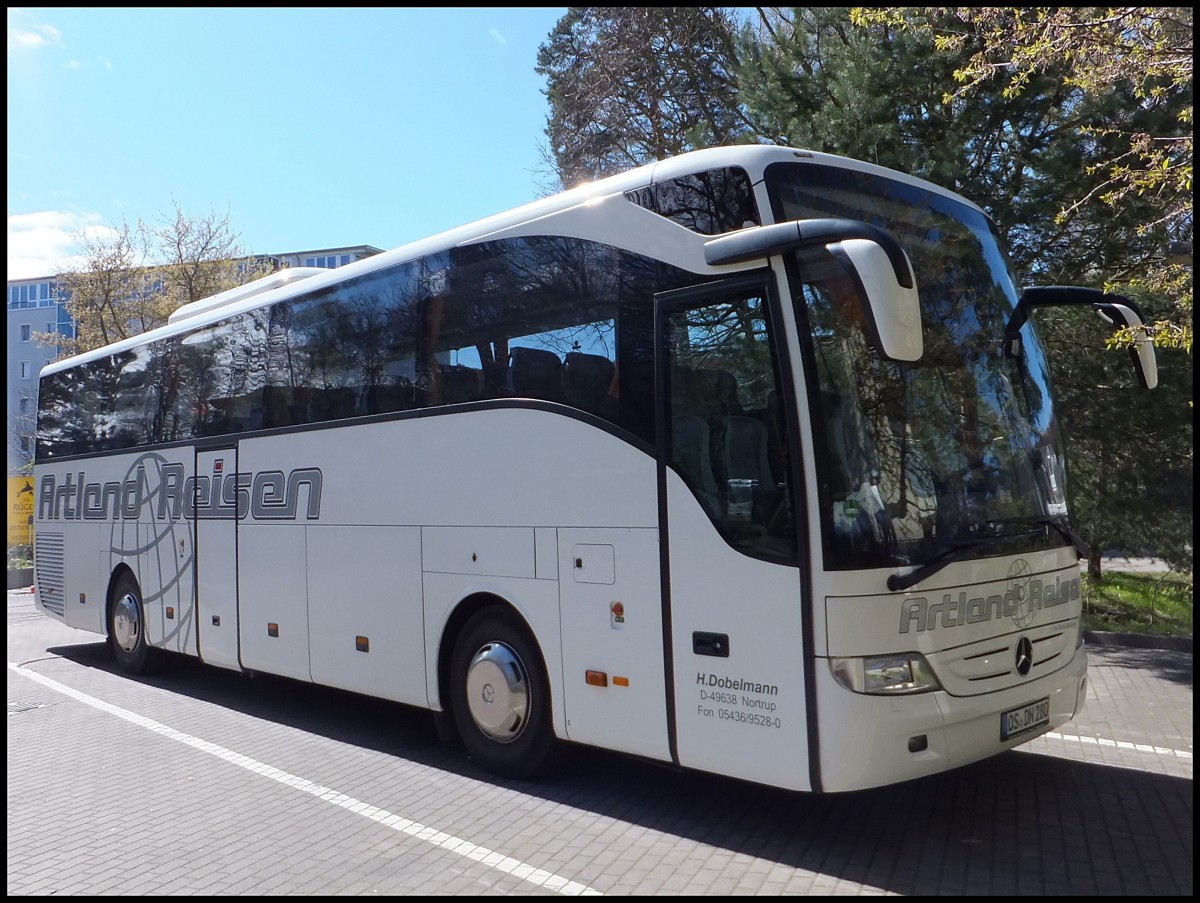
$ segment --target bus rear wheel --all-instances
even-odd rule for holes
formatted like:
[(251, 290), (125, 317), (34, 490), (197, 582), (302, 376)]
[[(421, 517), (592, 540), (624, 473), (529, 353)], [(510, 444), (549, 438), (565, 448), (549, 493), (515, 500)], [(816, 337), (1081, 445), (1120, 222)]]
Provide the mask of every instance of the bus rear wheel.
[(451, 707), (458, 731), (469, 754), (489, 771), (510, 778), (529, 778), (540, 772), (548, 763), (556, 743), (551, 722), (549, 684), (539, 649), (520, 619), (507, 608), (491, 607), (478, 612), (469, 620), (456, 643), (451, 662)]
[(112, 600), (108, 613), (108, 644), (120, 669), (128, 674), (137, 675), (151, 672), (159, 661), (159, 651), (148, 645), (145, 633), (145, 608), (137, 581), (130, 573), (126, 572), (119, 577), (114, 587)]

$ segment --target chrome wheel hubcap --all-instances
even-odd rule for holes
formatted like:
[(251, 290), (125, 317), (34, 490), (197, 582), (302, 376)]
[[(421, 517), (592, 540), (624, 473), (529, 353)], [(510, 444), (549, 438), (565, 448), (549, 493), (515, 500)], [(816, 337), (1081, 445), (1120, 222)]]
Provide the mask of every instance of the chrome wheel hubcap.
[(113, 638), (120, 648), (127, 652), (133, 652), (136, 648), (140, 639), (141, 629), (140, 607), (135, 597), (131, 594), (126, 594), (115, 603), (113, 621)]
[(501, 743), (511, 742), (519, 737), (527, 721), (530, 708), (530, 698), (527, 672), (520, 658), (512, 648), (500, 642), (492, 642), (482, 647), (473, 658), (467, 672), (467, 694), (468, 708), (475, 724), (489, 738)]

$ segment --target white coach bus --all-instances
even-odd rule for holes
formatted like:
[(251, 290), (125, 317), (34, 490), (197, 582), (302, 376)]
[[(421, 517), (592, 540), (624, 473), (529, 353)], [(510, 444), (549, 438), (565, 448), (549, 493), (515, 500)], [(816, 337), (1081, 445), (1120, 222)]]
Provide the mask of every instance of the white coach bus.
[[(41, 610), (71, 626), (106, 635), (120, 668), (137, 674), (170, 652), (236, 671), (272, 673), (430, 709), (488, 770), (530, 777), (564, 741), (800, 791), (850, 791), (929, 775), (1008, 750), (1073, 718), (1086, 697), (1078, 552), (1068, 524), (1063, 454), (1044, 349), (1027, 313), (1038, 304), (1086, 304), (1117, 326), (1141, 322), (1128, 299), (1078, 287), (1017, 288), (992, 224), (977, 206), (934, 185), (866, 163), (786, 147), (744, 146), (698, 151), (635, 169), (335, 270), (277, 275), (179, 309), (164, 328), (47, 366), (41, 373), (36, 461), (36, 595)], [(1145, 342), (1132, 355), (1144, 387), (1155, 384), (1153, 348)]]

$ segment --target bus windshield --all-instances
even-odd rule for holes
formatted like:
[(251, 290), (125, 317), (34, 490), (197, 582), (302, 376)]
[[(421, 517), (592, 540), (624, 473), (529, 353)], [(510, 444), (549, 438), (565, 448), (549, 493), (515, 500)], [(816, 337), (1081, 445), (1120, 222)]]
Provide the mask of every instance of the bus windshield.
[(1001, 338), (1018, 296), (1013, 277), (990, 221), (977, 209), (938, 192), (864, 172), (812, 164), (784, 163), (767, 168), (767, 181), (776, 221), (835, 216), (867, 221), (895, 234), (911, 260), (920, 293), (925, 346), (921, 360), (910, 365), (881, 359), (868, 341), (855, 282), (845, 265), (826, 249), (802, 250), (791, 259), (792, 299), (803, 341), (812, 417), (825, 564), (827, 570), (924, 563), (966, 548), (975, 556), (1016, 553), (1062, 545), (1063, 535), (1046, 527), (1067, 528), (1063, 455), (1044, 350), (1028, 324), (1023, 335), (1025, 355), (1006, 358)]

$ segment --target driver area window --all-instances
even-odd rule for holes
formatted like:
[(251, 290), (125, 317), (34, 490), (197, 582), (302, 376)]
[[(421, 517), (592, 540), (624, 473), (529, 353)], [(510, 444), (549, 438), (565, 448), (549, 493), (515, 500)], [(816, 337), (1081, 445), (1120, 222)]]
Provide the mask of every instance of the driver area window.
[(684, 309), (668, 309), (664, 316), (667, 452), (669, 465), (681, 476), (727, 541), (746, 553), (773, 558), (794, 558), (796, 549), (793, 508), (789, 485), (788, 446), (781, 404), (781, 388), (765, 291), (741, 286)]

